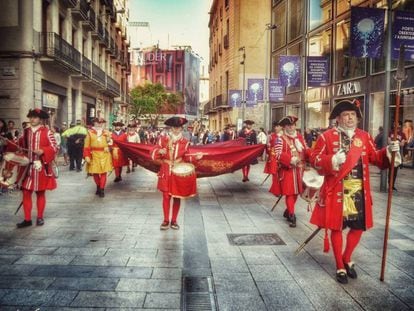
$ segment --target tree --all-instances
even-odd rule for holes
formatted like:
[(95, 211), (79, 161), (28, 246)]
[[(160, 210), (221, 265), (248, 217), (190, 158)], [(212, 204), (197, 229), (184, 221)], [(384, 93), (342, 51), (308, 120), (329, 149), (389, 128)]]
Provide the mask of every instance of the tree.
[(130, 113), (136, 118), (148, 117), (152, 126), (156, 127), (161, 113), (172, 114), (176, 113), (179, 106), (183, 104), (183, 97), (181, 93), (168, 93), (162, 84), (158, 83), (154, 84), (150, 83), (146, 83), (146, 84), (138, 86), (132, 89), (130, 93), (132, 101), (130, 109)]

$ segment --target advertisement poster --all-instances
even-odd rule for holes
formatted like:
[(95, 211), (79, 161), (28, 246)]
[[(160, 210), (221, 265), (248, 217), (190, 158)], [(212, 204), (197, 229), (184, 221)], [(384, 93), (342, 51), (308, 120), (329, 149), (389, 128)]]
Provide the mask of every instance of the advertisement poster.
[(268, 84), (269, 95), (268, 97), (270, 102), (280, 101), (283, 100), (284, 96), (284, 88), (280, 83), (278, 79), (269, 79)]
[(230, 107), (238, 108), (242, 107), (242, 91), (240, 90), (229, 90), (228, 99), (228, 103)]
[(414, 61), (414, 12), (406, 11), (395, 11), (393, 28), (392, 37), (392, 59), (399, 59), (399, 54), (400, 47), (403, 43), (405, 47), (405, 60), (410, 61)]
[(257, 104), (257, 101), (263, 101), (264, 97), (264, 79), (248, 79), (248, 81), (247, 86), (248, 84), (247, 93), (247, 99), (246, 106), (253, 106)]
[(307, 85), (311, 87), (316, 87), (325, 86), (329, 84), (329, 58), (322, 56), (308, 56), (307, 59)]
[(281, 85), (288, 87), (296, 87), (300, 86), (300, 56), (286, 56), (282, 55), (280, 58), (280, 72), (279, 77)]

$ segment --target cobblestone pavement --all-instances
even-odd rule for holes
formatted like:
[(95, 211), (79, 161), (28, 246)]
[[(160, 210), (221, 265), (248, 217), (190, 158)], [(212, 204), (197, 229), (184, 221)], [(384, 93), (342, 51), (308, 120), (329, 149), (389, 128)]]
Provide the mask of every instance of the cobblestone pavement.
[[(183, 288), (183, 277), (209, 279), (211, 301), (221, 310), (404, 310), (414, 309), (414, 225), (413, 182), (414, 170), (404, 169), (399, 172), (393, 204), (386, 278), (385, 282), (379, 282), (386, 201), (386, 194), (378, 192), (379, 174), (376, 168), (372, 169), (375, 227), (364, 234), (354, 256), (359, 276), (346, 285), (339, 285), (334, 279), (335, 268), (332, 253), (322, 253), (322, 232), (296, 257), (293, 250), (315, 229), (308, 221), (310, 216), (304, 202), (300, 200), (297, 206), (298, 228), (289, 228), (281, 215), (284, 208), (283, 199), (273, 212), (269, 211), (276, 199), (267, 192), (269, 181), (260, 186), (264, 176), (262, 163), (252, 168), (250, 183), (241, 183), (241, 172), (199, 180), (199, 195), (185, 202), (179, 218), (181, 230), (160, 231), (159, 226), (162, 220), (161, 195), (156, 190), (156, 175), (141, 168), (130, 174), (124, 174), (124, 181), (115, 185), (111, 175), (104, 199), (96, 197), (92, 178), (86, 180), (84, 173), (69, 172), (62, 168), (58, 190), (49, 193), (44, 226), (16, 230), (15, 224), (22, 220), (22, 211), (15, 217), (14, 212), (20, 201), (20, 192), (0, 196), (0, 310), (132, 310), (179, 309), (189, 302), (187, 293)], [(231, 246), (226, 235), (230, 233), (277, 233), (286, 244), (267, 246)]]

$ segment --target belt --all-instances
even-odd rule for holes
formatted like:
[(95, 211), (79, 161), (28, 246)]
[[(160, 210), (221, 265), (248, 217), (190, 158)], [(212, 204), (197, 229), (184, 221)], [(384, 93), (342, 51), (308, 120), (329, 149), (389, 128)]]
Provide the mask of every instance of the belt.
[(106, 149), (103, 147), (91, 147), (91, 151), (103, 151)]

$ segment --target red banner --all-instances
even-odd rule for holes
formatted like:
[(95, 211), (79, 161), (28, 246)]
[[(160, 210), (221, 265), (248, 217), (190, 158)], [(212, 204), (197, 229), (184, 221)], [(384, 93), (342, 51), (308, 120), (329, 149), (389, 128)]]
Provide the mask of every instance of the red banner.
[[(233, 172), (240, 169), (244, 166), (249, 164), (262, 154), (266, 145), (262, 144), (246, 146), (244, 138), (220, 143), (192, 146), (189, 147), (189, 154), (194, 155), (197, 153), (203, 153), (202, 159), (192, 162), (196, 167), (196, 173), (198, 178), (215, 176)], [(128, 157), (141, 166), (153, 172), (159, 172), (159, 164), (152, 160), (150, 154), (154, 147), (153, 145), (140, 144), (121, 142), (116, 142), (122, 151)]]

